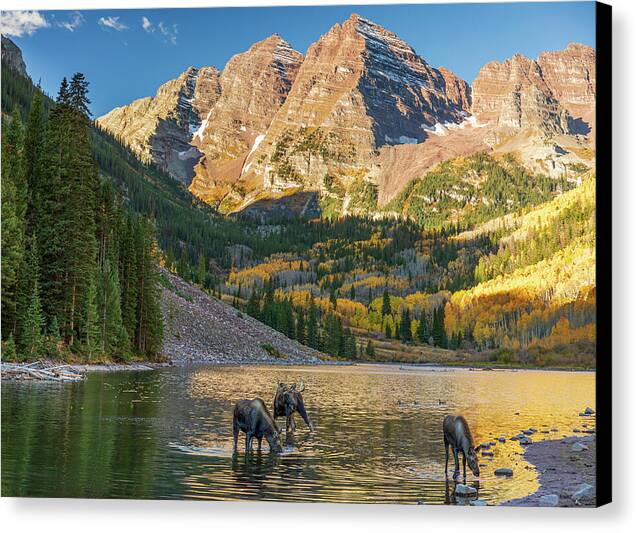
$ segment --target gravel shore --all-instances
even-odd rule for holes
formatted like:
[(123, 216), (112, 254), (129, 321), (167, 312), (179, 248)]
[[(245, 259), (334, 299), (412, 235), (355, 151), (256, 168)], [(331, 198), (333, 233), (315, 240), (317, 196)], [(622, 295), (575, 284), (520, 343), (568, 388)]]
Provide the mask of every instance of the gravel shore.
[(525, 497), (509, 501), (503, 504), (509, 506), (525, 506), (594, 507), (596, 503), (596, 440), (594, 436), (578, 437), (574, 436), (556, 440), (547, 440), (534, 443), (526, 448), (523, 456), (538, 470), (540, 487), (537, 492)]

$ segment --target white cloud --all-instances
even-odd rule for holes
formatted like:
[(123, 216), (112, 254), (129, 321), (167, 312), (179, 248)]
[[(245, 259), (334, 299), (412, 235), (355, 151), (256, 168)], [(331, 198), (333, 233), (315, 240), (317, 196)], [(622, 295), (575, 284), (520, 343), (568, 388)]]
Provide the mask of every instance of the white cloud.
[(177, 43), (177, 39), (178, 29), (176, 23), (171, 26), (166, 25), (162, 22), (158, 22), (158, 27), (160, 32), (168, 41), (174, 45), (178, 44)]
[(154, 32), (155, 29), (152, 22), (151, 23), (150, 19), (145, 16), (142, 16), (142, 27), (145, 31), (149, 33)]
[(102, 17), (98, 20), (98, 24), (103, 27), (113, 29), (117, 31), (122, 31), (127, 29), (129, 27), (119, 21), (120, 16), (110, 16), (108, 17)]
[(72, 32), (80, 26), (85, 22), (84, 16), (78, 11), (72, 13), (69, 20), (65, 21), (57, 22), (57, 26), (64, 28), (71, 32)]
[(3, 35), (10, 36), (21, 37), (25, 34), (31, 35), (39, 29), (49, 27), (49, 23), (39, 11), (2, 11), (0, 14), (0, 31)]

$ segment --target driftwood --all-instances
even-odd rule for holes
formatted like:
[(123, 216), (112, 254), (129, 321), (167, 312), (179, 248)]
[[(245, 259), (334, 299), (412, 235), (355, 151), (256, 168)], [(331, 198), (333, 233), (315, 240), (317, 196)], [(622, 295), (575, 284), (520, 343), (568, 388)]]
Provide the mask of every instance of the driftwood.
[(38, 361), (26, 364), (2, 362), (1, 369), (3, 377), (10, 377), (15, 379), (34, 380), (59, 381), (78, 381), (83, 379), (83, 375), (72, 370), (72, 366), (68, 364), (49, 366), (44, 361)]

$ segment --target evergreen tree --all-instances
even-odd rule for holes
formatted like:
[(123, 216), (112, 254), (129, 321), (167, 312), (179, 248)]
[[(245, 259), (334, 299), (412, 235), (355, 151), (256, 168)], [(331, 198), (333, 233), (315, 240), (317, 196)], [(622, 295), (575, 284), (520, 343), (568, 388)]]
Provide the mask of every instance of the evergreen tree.
[(420, 321), (419, 319), (416, 335), (419, 342), (426, 343), (429, 336), (427, 325), (427, 320), (426, 316), (423, 311), (420, 316)]
[(81, 336), (89, 361), (100, 352), (101, 342), (101, 335), (98, 311), (97, 302), (97, 287), (94, 279), (90, 279), (89, 282), (86, 295), (84, 299), (83, 306), (81, 329)]
[(307, 318), (307, 344), (311, 347), (315, 349), (319, 349), (318, 313), (313, 296), (311, 296), (310, 301)]
[(371, 341), (372, 340), (368, 340), (367, 345), (365, 351), (365, 355), (370, 359), (374, 359), (375, 357), (375, 352), (374, 347)]
[(405, 306), (402, 311), (401, 315), (400, 328), (400, 339), (404, 342), (409, 342), (412, 340), (411, 323), (411, 317), (409, 309)]
[(120, 293), (120, 288), (117, 268), (113, 265), (110, 259), (106, 259), (103, 270), (100, 270), (97, 288), (97, 309), (100, 333), (101, 347), (102, 353), (112, 353), (118, 355), (122, 355), (126, 350), (128, 342), (127, 334), (122, 321)]
[(29, 359), (36, 358), (40, 355), (42, 347), (42, 332), (44, 321), (40, 300), (38, 283), (35, 281), (29, 303), (24, 316), (21, 322), (20, 343), (21, 343), (20, 350), (25, 359)]
[(203, 288), (206, 283), (206, 263), (205, 256), (200, 253), (198, 263), (198, 274), (197, 276), (199, 285)]
[(249, 298), (246, 309), (246, 313), (254, 318), (259, 319), (260, 314), (259, 313), (260, 304), (260, 300), (254, 287)]
[(391, 304), (389, 294), (387, 288), (385, 288), (383, 294), (382, 307), (381, 314), (383, 317), (387, 315), (391, 315)]
[(45, 141), (45, 119), (43, 107), (42, 94), (39, 90), (35, 90), (31, 104), (28, 120), (26, 125), (24, 141), (25, 163), (25, 172), (27, 181), (28, 199), (27, 233), (29, 234), (40, 231), (36, 224), (42, 217), (42, 203), (41, 199), (42, 189), (50, 185), (46, 182), (43, 164)]
[(136, 246), (138, 255), (137, 284), (138, 288), (137, 309), (138, 320), (135, 337), (135, 347), (138, 352), (148, 357), (155, 357), (161, 348), (163, 340), (163, 324), (160, 303), (161, 296), (158, 271), (159, 259), (157, 247), (154, 237), (154, 227), (149, 221), (142, 219), (137, 224)]
[(17, 293), (20, 272), (24, 258), (24, 216), (25, 210), (24, 191), (26, 187), (24, 176), (24, 162), (22, 142), (22, 131), (19, 112), (15, 109), (5, 133), (3, 127), (2, 150), (2, 177), (1, 181), (2, 195), (2, 231), (1, 235), (2, 259), (1, 277), (2, 291), (2, 335), (5, 339), (16, 330)]
[(302, 344), (306, 344), (307, 340), (306, 334), (306, 330), (304, 314), (304, 310), (298, 309), (296, 315), (296, 340)]

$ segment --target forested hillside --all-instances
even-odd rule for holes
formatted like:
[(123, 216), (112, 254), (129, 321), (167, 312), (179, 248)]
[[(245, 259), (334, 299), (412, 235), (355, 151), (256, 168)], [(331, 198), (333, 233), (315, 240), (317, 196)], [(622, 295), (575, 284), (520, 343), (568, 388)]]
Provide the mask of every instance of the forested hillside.
[[(580, 185), (573, 181), (555, 180), (527, 172), (510, 155), (498, 161), (482, 153), (471, 157), (452, 160), (414, 184), (403, 194), (405, 210), (422, 215), (401, 219), (372, 220), (353, 217), (342, 219), (355, 228), (366, 228), (365, 235), (357, 237), (352, 229), (347, 239), (329, 238), (300, 253), (275, 254), (263, 261), (251, 261), (232, 270), (223, 289), (236, 305), (295, 339), (335, 355), (373, 359), (377, 342), (389, 338), (408, 346), (430, 345), (477, 354), (506, 363), (594, 365), (595, 317), (595, 177), (582, 172)], [(426, 186), (428, 192), (424, 199), (439, 198), (437, 206), (415, 208)], [(452, 192), (458, 184), (467, 185), (466, 197)]]
[(54, 105), (35, 89), (27, 109), (16, 104), (10, 117), (3, 115), (2, 142), (2, 325), (3, 355), (4, 359), (71, 358), (92, 361), (108, 358), (127, 359), (132, 355), (155, 359), (161, 349), (163, 325), (159, 303), (160, 290), (158, 280), (159, 258), (153, 223), (121, 208), (121, 200), (108, 180), (100, 180), (91, 148), (88, 84), (81, 73), (75, 73), (69, 83), (64, 77)]

